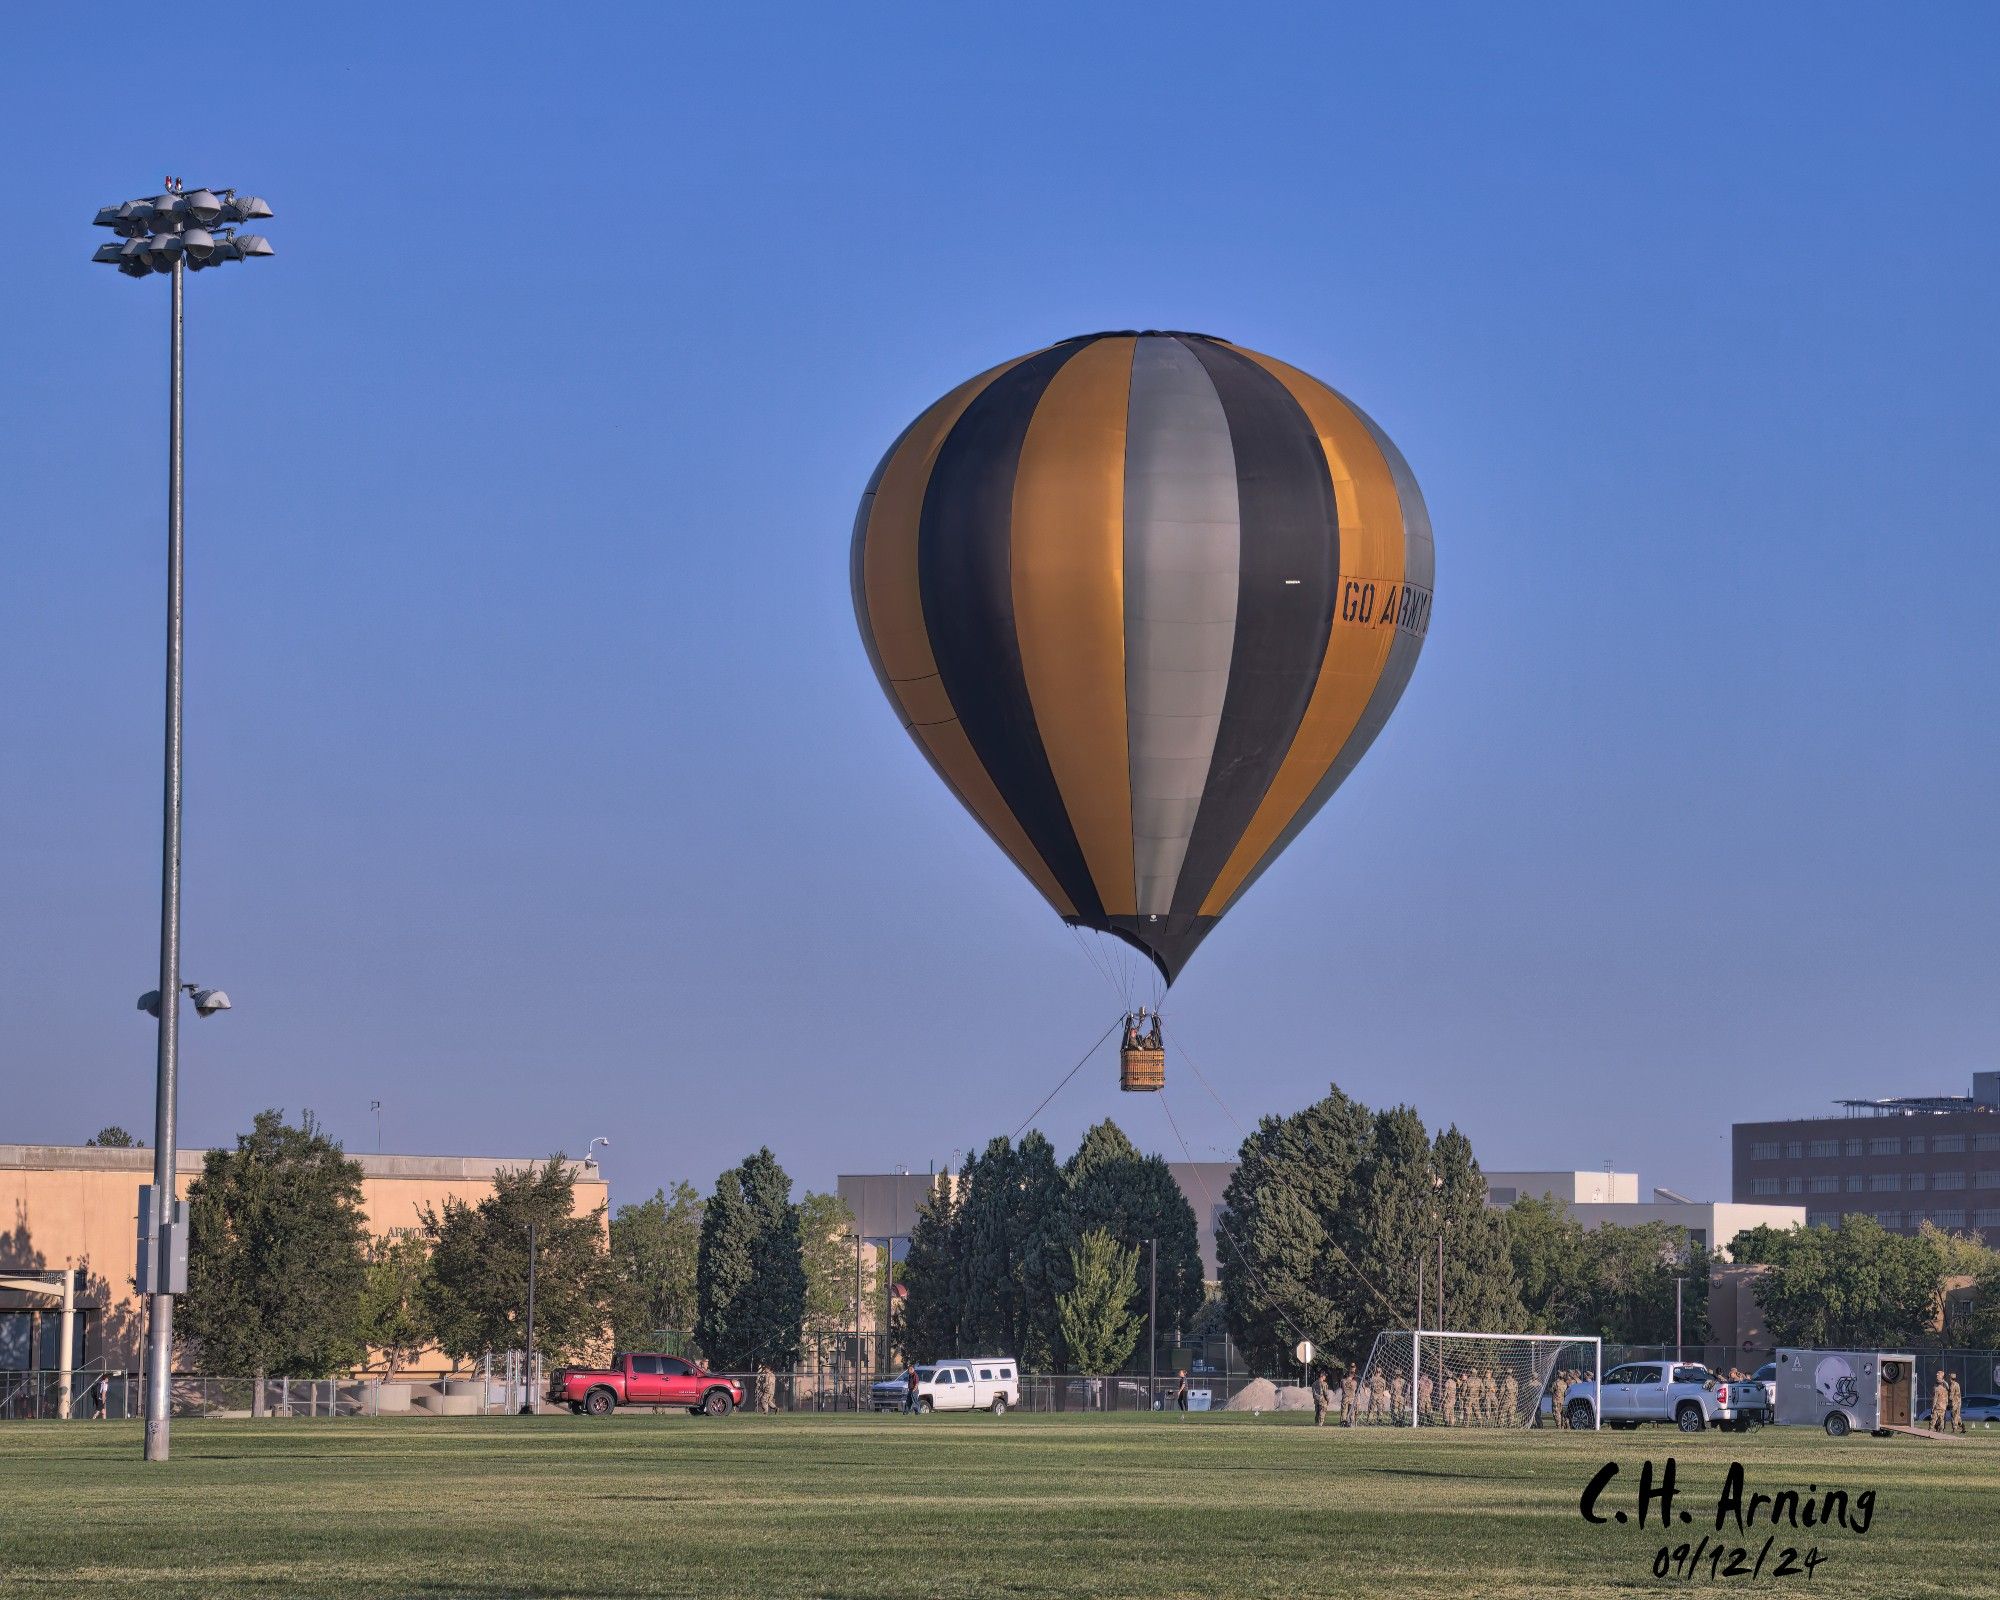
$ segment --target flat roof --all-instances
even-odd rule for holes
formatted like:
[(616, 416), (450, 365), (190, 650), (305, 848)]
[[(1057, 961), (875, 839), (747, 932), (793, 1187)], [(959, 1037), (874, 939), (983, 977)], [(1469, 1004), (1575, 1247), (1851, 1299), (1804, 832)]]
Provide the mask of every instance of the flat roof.
[[(359, 1164), (365, 1177), (384, 1178), (491, 1180), (498, 1172), (541, 1164), (547, 1157), (516, 1157), (384, 1154), (344, 1151), (347, 1157)], [(43, 1144), (0, 1144), (0, 1169), (152, 1172), (155, 1152), (151, 1149)], [(176, 1151), (176, 1172), (200, 1172), (207, 1152), (206, 1148), (183, 1148)], [(579, 1161), (567, 1161), (574, 1176), (583, 1181), (603, 1181), (601, 1171), (585, 1169)]]

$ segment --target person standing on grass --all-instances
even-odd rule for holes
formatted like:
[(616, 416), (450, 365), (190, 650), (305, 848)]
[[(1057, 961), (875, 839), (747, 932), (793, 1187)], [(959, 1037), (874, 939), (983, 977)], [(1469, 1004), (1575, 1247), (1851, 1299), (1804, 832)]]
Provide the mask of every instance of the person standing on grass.
[(1948, 1430), (1962, 1434), (1966, 1431), (1962, 1413), (1963, 1395), (1961, 1380), (1954, 1374), (1948, 1378)]
[(93, 1420), (106, 1420), (108, 1412), (108, 1399), (109, 1385), (108, 1374), (100, 1373), (90, 1390)]
[(918, 1373), (913, 1363), (906, 1369), (905, 1380), (905, 1398), (903, 1408), (904, 1414), (916, 1414), (918, 1410)]
[(1325, 1370), (1321, 1369), (1316, 1373), (1312, 1387), (1312, 1395), (1315, 1427), (1324, 1426), (1327, 1411), (1332, 1403), (1332, 1391)]
[(1353, 1369), (1350, 1367), (1344, 1370), (1340, 1385), (1341, 1403), (1341, 1426), (1353, 1426), (1355, 1422), (1356, 1401), (1358, 1390), (1358, 1383)]
[(1183, 1421), (1189, 1408), (1189, 1399), (1190, 1387), (1187, 1369), (1178, 1369), (1177, 1374), (1178, 1381), (1175, 1393), (1175, 1405)]
[(1932, 1431), (1945, 1432), (1949, 1421), (1949, 1391), (1944, 1370), (1938, 1369), (1935, 1376), (1930, 1417)]

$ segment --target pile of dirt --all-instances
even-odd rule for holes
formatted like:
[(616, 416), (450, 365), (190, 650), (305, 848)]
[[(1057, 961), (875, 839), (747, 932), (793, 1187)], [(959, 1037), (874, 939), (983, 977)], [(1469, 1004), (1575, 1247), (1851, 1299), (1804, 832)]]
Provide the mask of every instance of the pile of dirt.
[(1309, 1390), (1297, 1384), (1279, 1385), (1264, 1377), (1251, 1381), (1228, 1400), (1224, 1408), (1229, 1411), (1246, 1412), (1311, 1410), (1312, 1402)]

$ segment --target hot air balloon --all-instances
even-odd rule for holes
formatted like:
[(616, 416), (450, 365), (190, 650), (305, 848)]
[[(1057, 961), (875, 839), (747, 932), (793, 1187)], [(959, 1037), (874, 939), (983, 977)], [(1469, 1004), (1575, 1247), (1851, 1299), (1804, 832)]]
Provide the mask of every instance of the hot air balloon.
[(932, 768), (1068, 924), (1115, 936), (1144, 953), (1170, 985), (1202, 940), (1328, 800), (1380, 731), (1410, 678), (1429, 623), (1433, 544), (1422, 496), (1398, 449), (1358, 407), (1327, 385), (1275, 359), (1203, 334), (1125, 331), (1071, 338), (974, 376), (926, 409), (889, 448), (862, 495), (851, 546), (851, 581), (859, 628), (884, 693)]

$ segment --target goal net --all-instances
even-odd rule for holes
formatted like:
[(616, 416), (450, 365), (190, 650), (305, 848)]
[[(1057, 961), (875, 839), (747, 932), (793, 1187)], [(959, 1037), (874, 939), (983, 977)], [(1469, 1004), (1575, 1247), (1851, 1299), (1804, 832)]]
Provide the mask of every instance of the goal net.
[[(1543, 1415), (1549, 1426), (1563, 1426), (1561, 1394), (1576, 1379), (1597, 1380), (1601, 1374), (1601, 1340), (1587, 1336), (1496, 1334), (1390, 1330), (1379, 1333), (1353, 1391), (1353, 1425), (1519, 1428), (1533, 1425)], [(1343, 1406), (1349, 1390), (1342, 1384)]]

